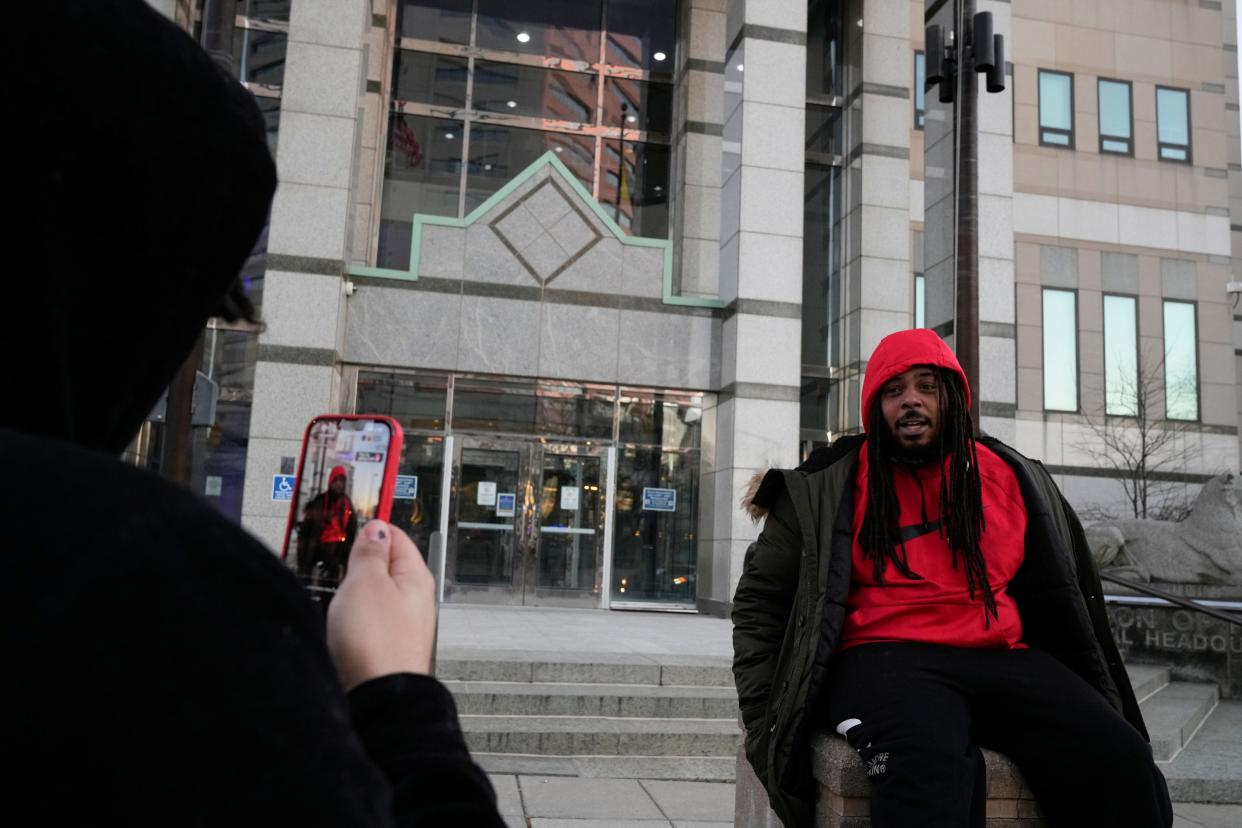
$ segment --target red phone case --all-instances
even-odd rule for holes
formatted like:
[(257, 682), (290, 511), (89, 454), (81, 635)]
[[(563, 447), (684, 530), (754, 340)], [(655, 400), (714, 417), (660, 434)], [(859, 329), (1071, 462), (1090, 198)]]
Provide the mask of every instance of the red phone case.
[(328, 420), (335, 421), (368, 420), (387, 424), (390, 431), (387, 455), (376, 510), (376, 518), (385, 521), (390, 519), (397, 472), (401, 457), (403, 433), (400, 423), (394, 418), (382, 415), (360, 414), (325, 414), (314, 417), (305, 429), (295, 477), (295, 482), (281, 550), (281, 560), (287, 560), (292, 529), (300, 500), (300, 491), (307, 451), (312, 430), (318, 422)]

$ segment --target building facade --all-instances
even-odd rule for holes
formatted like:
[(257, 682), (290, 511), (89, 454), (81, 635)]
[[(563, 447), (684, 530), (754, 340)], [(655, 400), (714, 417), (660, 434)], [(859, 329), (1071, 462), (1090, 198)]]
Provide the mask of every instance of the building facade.
[[(307, 421), (325, 411), (392, 414), (406, 429), (402, 473), (417, 483), (393, 515), (423, 546), (444, 543), (446, 600), (725, 612), (756, 529), (736, 506), (751, 475), (860, 428), (859, 395), (868, 355), (886, 333), (920, 324), (952, 336), (951, 237), (938, 219), (954, 179), (942, 156), (953, 111), (922, 92), (924, 20), (945, 4), (918, 0), (564, 0), (298, 0), (282, 3), (238, 3), (239, 75), (267, 105), (281, 180), (259, 264), (264, 331), (233, 332), (234, 420), (200, 462), (231, 470), (195, 478), (274, 548), (282, 542), (289, 504), (273, 499), (273, 475), (290, 471)], [(1151, 487), (1150, 514), (1174, 512), (1207, 476), (1240, 467), (1242, 316), (1227, 288), (1242, 261), (1242, 191), (1234, 1), (1160, 0), (1061, 3), (979, 0), (1006, 38), (1011, 65), (1005, 93), (979, 96), (980, 388), (982, 428), (1047, 464), (1074, 504), (1089, 513), (1131, 512), (1117, 459), (1138, 438)]]

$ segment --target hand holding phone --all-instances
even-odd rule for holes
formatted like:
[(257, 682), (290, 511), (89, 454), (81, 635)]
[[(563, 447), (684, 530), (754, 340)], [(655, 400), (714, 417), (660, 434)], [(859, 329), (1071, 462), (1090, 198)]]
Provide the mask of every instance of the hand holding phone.
[(370, 679), (395, 673), (429, 673), (435, 636), (436, 610), (436, 583), (416, 545), (404, 532), (382, 521), (372, 520), (363, 528), (353, 549), (350, 569), (329, 608), (327, 630), (329, 648), (345, 688), (350, 689)]
[(324, 415), (314, 418), (306, 429), (282, 552), (282, 556), (320, 603), (327, 603), (349, 568), (349, 557), (360, 527), (372, 519), (389, 520), (396, 475), (401, 453), (402, 431), (394, 419), (376, 415)]

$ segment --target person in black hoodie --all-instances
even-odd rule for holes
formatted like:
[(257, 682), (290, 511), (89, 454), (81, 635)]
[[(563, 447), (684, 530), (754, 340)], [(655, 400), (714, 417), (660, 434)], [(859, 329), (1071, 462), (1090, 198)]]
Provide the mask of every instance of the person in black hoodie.
[(251, 309), (235, 277), (261, 231), (276, 182), (257, 107), (186, 35), (138, 0), (57, 0), (15, 5), (8, 18), (7, 83), (11, 104), (10, 216), (0, 372), (0, 513), (3, 517), (3, 690), (6, 810), (53, 825), (502, 825), (487, 776), (468, 757), (451, 696), (428, 672), (434, 609), (431, 577), (410, 539), (377, 520), (363, 527), (329, 622), (330, 653), (319, 618), (295, 578), (271, 552), (192, 493), (117, 460), (211, 316), (239, 318)]

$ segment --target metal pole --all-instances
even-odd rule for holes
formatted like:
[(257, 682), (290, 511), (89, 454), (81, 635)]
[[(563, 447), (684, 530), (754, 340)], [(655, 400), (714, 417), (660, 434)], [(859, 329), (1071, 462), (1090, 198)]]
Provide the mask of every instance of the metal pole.
[(625, 140), (624, 136), (628, 107), (627, 103), (623, 102), (621, 105), (620, 126), (619, 151), (618, 174), (618, 181), (615, 200), (615, 218), (616, 222), (620, 227), (621, 205), (621, 192), (624, 180), (624, 146)]
[(959, 0), (957, 25), (959, 49), (958, 74), (960, 85), (956, 107), (958, 115), (957, 137), (959, 144), (958, 163), (957, 206), (956, 319), (954, 329), (957, 356), (971, 388), (971, 416), (977, 430), (979, 422), (980, 393), (979, 374), (978, 250), (977, 115), (978, 78), (974, 66), (974, 43), (973, 22), (976, 9), (976, 0)]

